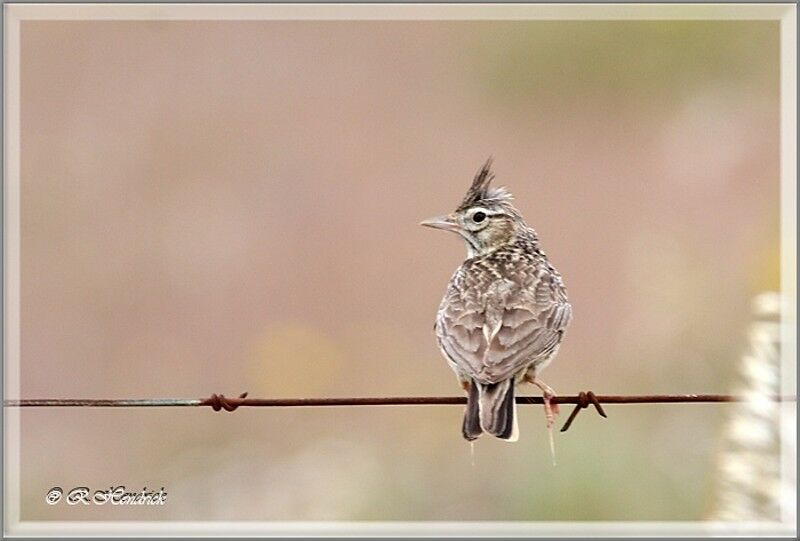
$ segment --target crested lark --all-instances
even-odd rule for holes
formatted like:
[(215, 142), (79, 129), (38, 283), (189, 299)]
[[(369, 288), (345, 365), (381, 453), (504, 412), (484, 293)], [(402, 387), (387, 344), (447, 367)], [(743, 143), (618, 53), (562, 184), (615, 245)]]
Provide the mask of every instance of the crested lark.
[(552, 442), (552, 424), (558, 406), (550, 400), (556, 395), (537, 375), (554, 359), (571, 316), (571, 309), (561, 277), (540, 248), (538, 236), (512, 204), (512, 195), (503, 188), (489, 187), (493, 176), (490, 158), (476, 175), (463, 201), (452, 214), (424, 221), (421, 225), (458, 233), (466, 242), (467, 258), (452, 276), (436, 317), (435, 332), (440, 349), (468, 395), (462, 430), (464, 438), (474, 441), (484, 431), (502, 440), (515, 441), (519, 438), (514, 386), (523, 381), (533, 383), (543, 391), (548, 428)]

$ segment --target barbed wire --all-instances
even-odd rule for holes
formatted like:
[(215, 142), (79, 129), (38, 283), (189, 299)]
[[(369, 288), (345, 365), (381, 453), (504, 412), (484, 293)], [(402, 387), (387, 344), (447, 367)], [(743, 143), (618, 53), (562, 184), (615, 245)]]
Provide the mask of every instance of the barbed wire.
[[(248, 392), (235, 397), (226, 397), (218, 393), (204, 399), (184, 399), (176, 398), (154, 399), (34, 399), (4, 400), (4, 407), (200, 407), (207, 406), (216, 411), (224, 410), (231, 412), (241, 407), (322, 407), (408, 405), (466, 405), (466, 397), (419, 396), (413, 397), (352, 397), (330, 398), (247, 398)], [(597, 395), (590, 390), (576, 395), (558, 396), (552, 398), (551, 403), (576, 405), (561, 430), (563, 432), (569, 428), (580, 410), (587, 408), (592, 405), (601, 416), (607, 417), (601, 404), (649, 404), (746, 402), (751, 397), (723, 394), (619, 395)], [(520, 396), (516, 398), (516, 404), (544, 404), (543, 396)], [(797, 396), (774, 396), (767, 399), (777, 402), (796, 402)]]

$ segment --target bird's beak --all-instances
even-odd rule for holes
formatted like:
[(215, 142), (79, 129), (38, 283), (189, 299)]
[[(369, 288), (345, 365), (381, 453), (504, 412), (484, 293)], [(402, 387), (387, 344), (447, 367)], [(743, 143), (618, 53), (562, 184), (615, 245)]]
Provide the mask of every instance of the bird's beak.
[(452, 215), (434, 217), (420, 222), (420, 225), (433, 228), (458, 232), (461, 228), (455, 216), (451, 214)]

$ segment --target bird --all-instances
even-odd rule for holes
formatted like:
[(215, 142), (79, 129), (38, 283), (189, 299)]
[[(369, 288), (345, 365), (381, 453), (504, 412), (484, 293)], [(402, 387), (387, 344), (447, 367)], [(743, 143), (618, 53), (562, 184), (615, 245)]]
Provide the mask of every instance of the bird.
[(471, 443), (485, 432), (501, 440), (518, 441), (519, 433), (514, 387), (522, 383), (530, 383), (541, 389), (551, 449), (554, 454), (552, 427), (558, 407), (554, 390), (540, 379), (539, 374), (556, 356), (572, 316), (572, 309), (563, 280), (541, 247), (538, 235), (513, 205), (513, 195), (504, 187), (491, 187), (494, 176), (491, 156), (476, 174), (462, 202), (452, 213), (422, 221), (420, 225), (456, 233), (466, 242), (467, 256), (451, 277), (435, 318), (434, 331), (439, 348), (467, 395), (467, 402), (462, 425), (462, 436)]

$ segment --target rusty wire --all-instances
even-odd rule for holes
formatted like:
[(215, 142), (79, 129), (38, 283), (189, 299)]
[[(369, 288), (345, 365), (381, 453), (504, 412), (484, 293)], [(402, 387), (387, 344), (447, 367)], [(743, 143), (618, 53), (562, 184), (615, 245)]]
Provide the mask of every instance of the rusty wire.
[[(466, 403), (466, 397), (353, 397), (331, 398), (247, 398), (247, 393), (243, 393), (237, 397), (229, 397), (219, 394), (203, 399), (39, 399), (5, 400), (4, 407), (196, 407), (207, 406), (216, 411), (233, 411), (240, 407), (318, 407), (343, 406), (422, 405), (462, 405)], [(593, 406), (601, 416), (607, 417), (602, 404), (710, 403), (741, 402), (749, 400), (746, 396), (711, 394), (651, 395), (597, 395), (590, 390), (576, 395), (552, 397), (551, 402), (557, 404), (576, 404), (574, 408), (561, 430), (563, 433), (570, 427), (580, 410)], [(544, 404), (543, 398), (536, 396), (521, 396), (516, 398), (517, 404)], [(796, 396), (772, 396), (770, 400), (780, 402), (796, 402)]]

